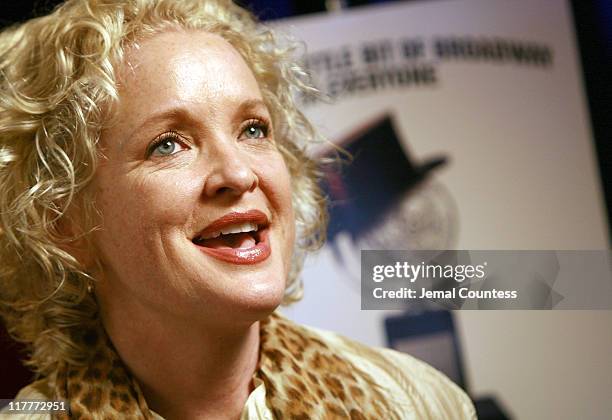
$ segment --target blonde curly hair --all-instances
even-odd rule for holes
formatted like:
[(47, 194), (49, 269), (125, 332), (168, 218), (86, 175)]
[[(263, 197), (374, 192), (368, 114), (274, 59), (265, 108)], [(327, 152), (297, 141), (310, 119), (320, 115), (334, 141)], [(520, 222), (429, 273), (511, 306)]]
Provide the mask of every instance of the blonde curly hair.
[[(142, 39), (172, 29), (202, 30), (222, 36), (241, 54), (254, 73), (271, 114), (279, 147), (292, 176), (293, 197), (298, 235), (284, 302), (289, 303), (301, 298), (302, 286), (298, 276), (306, 251), (320, 246), (324, 238), (326, 215), (323, 198), (318, 186), (316, 164), (306, 156), (305, 148), (317, 139), (315, 130), (297, 107), (294, 99), (296, 94), (316, 94), (302, 68), (293, 59), (293, 48), (280, 43), (272, 32), (260, 25), (250, 13), (227, 0), (68, 0), (50, 14), (4, 30), (0, 35), (0, 311), (11, 335), (28, 346), (30, 351), (27, 363), (40, 375), (51, 374), (60, 361), (82, 364), (88, 351), (77, 339), (83, 328), (99, 321), (96, 300), (87, 291), (87, 284), (93, 280), (70, 250), (69, 244), (80, 243), (91, 246), (87, 239), (99, 219), (95, 206), (95, 197), (90, 197), (86, 187), (95, 175), (99, 155), (97, 144), (102, 128), (112, 117), (113, 104), (118, 100), (117, 69), (128, 49)], [(74, 208), (82, 233), (67, 235), (62, 226)]]

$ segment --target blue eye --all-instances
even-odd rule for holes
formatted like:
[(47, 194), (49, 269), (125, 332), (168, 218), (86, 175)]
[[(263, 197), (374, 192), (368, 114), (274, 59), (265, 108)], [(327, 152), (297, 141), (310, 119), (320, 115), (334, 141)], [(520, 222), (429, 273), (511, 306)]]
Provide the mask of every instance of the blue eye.
[(261, 121), (250, 121), (242, 133), (243, 136), (248, 139), (257, 139), (266, 138), (268, 134), (268, 128), (267, 124)]
[(154, 152), (154, 155), (157, 151), (159, 155), (170, 155), (174, 153), (176, 148), (176, 142), (172, 140), (166, 139), (168, 140), (165, 140), (160, 144), (155, 147)]
[(260, 127), (254, 126), (249, 126), (245, 131), (246, 136), (250, 138), (260, 138), (265, 136), (265, 135), (263, 131)]
[(182, 150), (183, 145), (178, 138), (177, 134), (171, 133), (166, 133), (159, 137), (149, 148), (147, 155), (150, 156), (156, 156), (160, 157), (172, 155)]

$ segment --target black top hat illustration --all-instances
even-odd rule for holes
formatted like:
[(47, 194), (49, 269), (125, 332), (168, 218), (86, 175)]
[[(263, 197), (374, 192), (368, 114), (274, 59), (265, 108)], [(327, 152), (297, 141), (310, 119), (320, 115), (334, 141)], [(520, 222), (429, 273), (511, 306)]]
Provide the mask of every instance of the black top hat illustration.
[(412, 162), (409, 154), (401, 145), (390, 114), (385, 114), (342, 140), (339, 145), (353, 157), (349, 161), (324, 166), (325, 179), (322, 186), (330, 198), (328, 236), (332, 244), (340, 232), (348, 232), (354, 241), (374, 225), (409, 191), (425, 180), (434, 169), (446, 163), (448, 158), (442, 156), (434, 157), (419, 163)]

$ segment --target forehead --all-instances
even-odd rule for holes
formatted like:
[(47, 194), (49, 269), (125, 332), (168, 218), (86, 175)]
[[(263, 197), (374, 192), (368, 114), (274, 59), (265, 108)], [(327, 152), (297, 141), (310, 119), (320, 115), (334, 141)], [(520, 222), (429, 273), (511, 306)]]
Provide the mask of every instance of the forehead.
[(158, 104), (162, 102), (174, 101), (198, 103), (220, 98), (235, 99), (239, 101), (246, 99), (261, 99), (261, 94), (255, 77), (238, 51), (229, 43), (220, 36), (203, 31), (174, 31), (157, 34), (138, 43), (130, 49), (120, 70), (120, 79), (119, 90), (121, 101), (126, 106), (138, 106)]

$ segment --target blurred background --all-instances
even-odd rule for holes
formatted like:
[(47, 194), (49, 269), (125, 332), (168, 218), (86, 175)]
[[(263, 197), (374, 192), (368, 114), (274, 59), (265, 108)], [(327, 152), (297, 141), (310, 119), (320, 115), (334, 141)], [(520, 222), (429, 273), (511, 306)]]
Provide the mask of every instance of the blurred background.
[[(608, 419), (612, 410), (612, 311), (434, 311), (409, 307), (404, 311), (362, 311), (360, 303), (360, 249), (515, 249), (520, 250), (609, 249), (611, 200), (610, 163), (611, 106), (612, 4), (609, 0), (441, 0), (367, 1), (243, 0), (243, 4), (284, 35), (303, 42), (298, 53), (319, 88), (329, 97), (326, 104), (302, 97), (304, 111), (324, 135), (353, 154), (352, 162), (326, 169), (324, 186), (332, 204), (328, 246), (308, 260), (304, 271), (305, 299), (282, 311), (296, 321), (337, 332), (370, 345), (393, 347), (429, 361), (469, 392), (478, 404), (480, 418), (551, 419)], [(0, 398), (8, 398), (29, 380), (28, 373), (17, 364), (20, 348), (0, 334)], [(3, 26), (49, 12), (59, 1), (3, 2), (0, 20)], [(333, 153), (327, 145), (310, 151), (320, 157)]]

